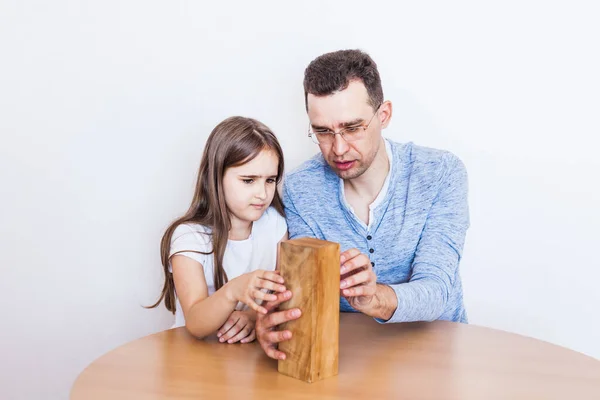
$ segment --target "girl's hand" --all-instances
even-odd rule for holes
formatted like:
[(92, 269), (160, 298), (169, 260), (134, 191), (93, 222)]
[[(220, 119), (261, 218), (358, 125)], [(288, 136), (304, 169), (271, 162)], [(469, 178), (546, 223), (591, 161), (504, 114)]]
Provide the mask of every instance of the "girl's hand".
[(252, 311), (248, 310), (244, 311), (236, 311), (238, 310), (232, 312), (230, 316), (223, 326), (218, 330), (217, 335), (221, 343), (235, 343), (239, 341), (242, 343), (248, 343), (255, 340), (255, 328), (254, 330), (256, 314)]
[(227, 290), (228, 298), (234, 301), (238, 301), (244, 303), (253, 310), (259, 313), (266, 314), (267, 310), (263, 307), (257, 304), (255, 300), (272, 301), (276, 300), (277, 296), (263, 291), (286, 292), (285, 286), (283, 285), (284, 281), (277, 271), (256, 270), (252, 272), (241, 275), (233, 279), (226, 284)]

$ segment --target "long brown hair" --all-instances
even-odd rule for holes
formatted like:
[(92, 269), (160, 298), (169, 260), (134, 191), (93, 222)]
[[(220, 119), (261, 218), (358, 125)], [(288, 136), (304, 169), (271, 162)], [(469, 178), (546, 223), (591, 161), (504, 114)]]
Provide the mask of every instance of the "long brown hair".
[[(175, 313), (175, 287), (172, 274), (169, 270), (169, 259), (172, 234), (179, 224), (196, 223), (211, 228), (212, 252), (214, 259), (214, 286), (216, 291), (228, 281), (223, 265), (223, 258), (231, 225), (223, 191), (222, 180), (227, 168), (241, 165), (255, 158), (264, 149), (273, 150), (278, 155), (278, 165), (277, 184), (281, 181), (284, 170), (284, 163), (282, 150), (277, 139), (270, 129), (259, 121), (249, 118), (235, 116), (224, 120), (215, 127), (207, 139), (200, 165), (193, 199), (187, 212), (171, 224), (162, 237), (160, 252), (165, 275), (165, 282), (160, 297), (156, 303), (148, 308), (153, 308), (159, 305), (164, 298), (167, 310)], [(283, 217), (284, 215), (283, 203), (277, 190), (271, 204)]]

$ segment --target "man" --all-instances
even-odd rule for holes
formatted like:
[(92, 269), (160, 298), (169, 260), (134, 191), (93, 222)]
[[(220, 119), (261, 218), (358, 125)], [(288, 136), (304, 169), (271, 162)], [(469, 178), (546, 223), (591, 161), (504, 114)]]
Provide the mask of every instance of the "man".
[[(417, 146), (392, 142), (382, 137), (382, 130), (388, 126), (392, 116), (392, 103), (384, 100), (379, 74), (375, 62), (365, 53), (355, 50), (345, 50), (322, 55), (310, 63), (305, 72), (304, 84), (306, 108), (310, 122), (309, 137), (319, 146), (321, 153), (306, 162), (285, 178), (283, 194), (290, 239), (306, 236), (341, 243), (341, 311), (359, 311), (374, 318), (381, 323), (441, 320), (467, 322), (458, 267), (469, 222), (467, 198), (467, 176), (463, 163), (451, 153)], [(278, 305), (293, 295), (290, 291), (278, 295), (278, 300), (267, 304), (269, 315), (259, 316), (256, 326), (257, 337), (268, 356), (277, 359), (285, 359), (285, 354), (277, 350), (277, 343), (291, 338), (292, 332), (275, 330), (278, 324), (301, 317), (301, 310), (274, 311)]]

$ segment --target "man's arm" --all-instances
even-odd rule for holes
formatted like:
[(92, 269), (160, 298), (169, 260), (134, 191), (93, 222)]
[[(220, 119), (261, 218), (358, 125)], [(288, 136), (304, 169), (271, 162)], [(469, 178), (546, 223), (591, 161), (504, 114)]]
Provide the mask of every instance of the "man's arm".
[(468, 193), (468, 183), (466, 170), (462, 162), (456, 156), (451, 155), (447, 156), (447, 171), (442, 181), (438, 195), (431, 208), (426, 221), (425, 226), (418, 244), (412, 266), (412, 274), (409, 282), (389, 286), (394, 292), (397, 298), (397, 308), (389, 320), (379, 322), (395, 322), (428, 321), (439, 319), (446, 308), (449, 296), (457, 278), (457, 270), (462, 254), (466, 233), (469, 226)]

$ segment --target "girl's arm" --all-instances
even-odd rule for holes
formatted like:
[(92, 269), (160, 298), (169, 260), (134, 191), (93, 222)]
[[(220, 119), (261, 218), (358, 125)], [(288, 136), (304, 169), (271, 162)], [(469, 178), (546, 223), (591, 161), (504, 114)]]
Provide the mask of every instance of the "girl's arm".
[[(230, 316), (226, 323), (217, 332), (221, 342), (229, 341), (234, 342), (241, 340), (242, 344), (255, 340), (255, 332), (254, 328), (248, 337), (243, 331), (245, 324), (241, 317), (240, 319), (238, 313), (243, 314), (245, 313), (247, 319), (252, 321), (254, 327), (258, 313), (252, 310), (246, 310), (244, 311), (234, 311)], [(283, 241), (288, 240), (288, 232), (286, 231), (285, 233), (277, 244), (276, 269), (277, 271), (279, 268), (279, 252), (280, 248), (279, 244)]]
[(174, 280), (177, 296), (181, 305), (185, 318), (187, 330), (193, 335), (199, 338), (204, 338), (219, 329), (228, 318), (237, 305), (237, 301), (230, 299), (226, 294), (225, 286), (209, 297), (208, 288), (205, 277), (202, 264), (190, 258), (180, 255), (175, 255), (171, 259)]
[(208, 289), (202, 265), (198, 262), (182, 255), (176, 255), (171, 258), (171, 262), (176, 292), (186, 320), (186, 327), (191, 334), (199, 338), (203, 338), (217, 331), (227, 320), (239, 301), (243, 302), (251, 307), (256, 311), (265, 313), (267, 311), (255, 302), (254, 298), (269, 301), (277, 296), (261, 292), (261, 288), (270, 289), (279, 292), (285, 291), (282, 278), (273, 272), (258, 270), (251, 273), (244, 274), (230, 281), (212, 295), (208, 296)]

